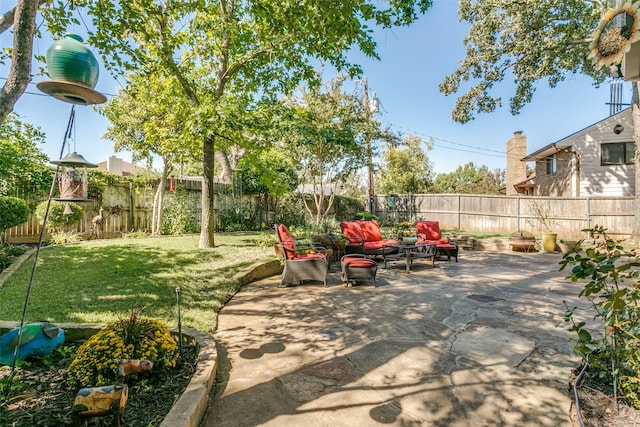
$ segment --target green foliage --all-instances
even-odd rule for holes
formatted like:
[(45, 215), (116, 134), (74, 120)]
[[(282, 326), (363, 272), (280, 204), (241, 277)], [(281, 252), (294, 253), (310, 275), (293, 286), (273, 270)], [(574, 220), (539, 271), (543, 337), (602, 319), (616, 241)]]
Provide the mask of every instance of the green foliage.
[(372, 220), (379, 221), (379, 218), (374, 214), (373, 214), (366, 212), (360, 212), (355, 215), (355, 219), (358, 220), (363, 220), (370, 221)]
[(292, 160), (284, 154), (276, 151), (265, 151), (243, 157), (238, 163), (236, 167), (242, 171), (242, 188), (243, 194), (267, 194), (277, 197), (294, 191), (299, 183), (298, 177)]
[[(66, 227), (79, 223), (81, 221), (83, 214), (82, 208), (77, 203), (68, 202), (64, 202), (52, 200), (50, 205), (48, 217), (46, 226), (51, 228), (56, 232), (62, 231)], [(43, 221), (46, 212), (48, 201), (44, 201), (39, 204), (36, 209), (36, 214), (39, 220)], [(65, 215), (64, 213), (65, 207), (67, 203), (68, 203), (73, 213)]]
[(370, 142), (374, 140), (396, 141), (396, 137), (386, 130), (379, 121), (367, 114), (360, 98), (356, 95), (343, 92), (342, 87), (346, 78), (340, 75), (321, 89), (317, 87), (302, 88), (300, 97), (291, 96), (286, 103), (291, 109), (290, 115), (281, 121), (281, 126), (287, 126), (282, 135), (287, 153), (298, 167), (304, 182), (309, 184), (305, 191), (311, 194), (311, 200), (305, 200), (307, 212), (315, 217), (317, 224), (329, 214), (338, 185), (346, 181), (355, 172), (368, 163), (370, 153)]
[(0, 126), (0, 196), (12, 195), (24, 199), (31, 205), (35, 205), (36, 201), (47, 195), (51, 184), (53, 173), (51, 167), (47, 166), (48, 159), (38, 144), (44, 144), (45, 137), (41, 130), (27, 123), (23, 123), (18, 119), (16, 114), (12, 113), (7, 118)]
[(611, 379), (613, 393), (616, 397), (619, 390), (639, 408), (638, 387), (640, 380), (640, 301), (640, 257), (635, 250), (627, 250), (617, 241), (610, 238), (603, 227), (596, 227), (585, 231), (592, 234), (594, 240), (592, 245), (585, 247), (582, 240), (574, 248), (564, 255), (561, 263), (561, 270), (569, 266), (571, 270), (567, 278), (574, 282), (582, 282), (584, 286), (579, 295), (591, 304), (594, 314), (595, 325), (589, 325), (584, 321), (576, 318), (577, 307), (569, 308), (566, 303), (565, 322), (570, 324), (569, 331), (575, 332), (574, 351), (590, 364), (591, 370), (597, 378), (602, 380)]
[(463, 194), (501, 194), (500, 189), (505, 185), (504, 177), (505, 171), (499, 169), (492, 172), (486, 165), (476, 166), (472, 161), (462, 166), (458, 166), (454, 172), (438, 174), (436, 177), (431, 192), (436, 193)]
[[(28, 205), (24, 200), (14, 197), (0, 196), (0, 235), (9, 228), (25, 223), (29, 218), (30, 211)], [(1, 238), (0, 243), (2, 243)]]
[(609, 69), (597, 69), (589, 58), (589, 43), (584, 42), (597, 27), (602, 12), (601, 3), (578, 0), (552, 0), (544, 2), (514, 2), (510, 0), (460, 0), (459, 19), (470, 24), (468, 36), (464, 40), (466, 56), (459, 62), (459, 67), (439, 85), (440, 92), (449, 95), (466, 90), (457, 100), (452, 113), (452, 119), (463, 124), (472, 120), (476, 113), (489, 113), (502, 105), (502, 90), (496, 97), (490, 93), (498, 90), (505, 79), (515, 81), (514, 95), (509, 100), (511, 114), (517, 114), (533, 97), (538, 81), (545, 79), (550, 87), (554, 87), (564, 79), (576, 73), (592, 76), (596, 82), (603, 82), (608, 75)]
[(16, 258), (27, 252), (28, 247), (24, 245), (14, 245), (6, 244), (4, 245), (0, 245), (0, 271), (4, 270), (8, 266), (15, 261)]
[(117, 372), (119, 359), (131, 359), (150, 360), (153, 364), (153, 370), (127, 376), (127, 382), (131, 383), (146, 376), (154, 376), (166, 369), (175, 367), (179, 357), (178, 346), (167, 326), (159, 321), (140, 317), (140, 311), (134, 310), (129, 318), (123, 319), (108, 325), (95, 334), (79, 347), (75, 358), (70, 364), (66, 379), (69, 386), (77, 388), (109, 385), (119, 383), (119, 378)]
[(432, 143), (425, 143), (425, 150), (422, 147), (423, 142), (420, 137), (413, 135), (409, 135), (403, 139), (402, 144), (405, 148), (400, 148), (395, 144), (390, 144), (387, 150), (383, 153), (382, 164), (378, 173), (377, 184), (380, 192), (386, 194), (394, 194), (424, 193), (428, 192), (432, 185), (432, 179), (433, 171), (426, 152), (431, 149)]
[(333, 203), (335, 219), (338, 221), (347, 220), (353, 217), (353, 213), (361, 211), (365, 207), (362, 201), (349, 197), (339, 196), (335, 196)]
[(197, 213), (196, 214), (197, 202), (193, 197), (189, 197), (188, 192), (178, 189), (174, 194), (166, 196), (163, 204), (162, 229), (162, 234), (169, 235), (197, 233), (199, 229), (196, 219)]
[(274, 221), (279, 224), (281, 223), (289, 225), (293, 224), (300, 225), (306, 224), (306, 219), (304, 205), (300, 196), (294, 192), (277, 198), (277, 203)]
[(261, 228), (259, 209), (250, 202), (232, 203), (226, 203), (220, 210), (218, 214), (218, 218), (221, 229), (228, 232), (239, 231), (257, 230)]
[(78, 243), (81, 240), (79, 234), (74, 231), (59, 231), (51, 234), (49, 239), (49, 243), (54, 244)]

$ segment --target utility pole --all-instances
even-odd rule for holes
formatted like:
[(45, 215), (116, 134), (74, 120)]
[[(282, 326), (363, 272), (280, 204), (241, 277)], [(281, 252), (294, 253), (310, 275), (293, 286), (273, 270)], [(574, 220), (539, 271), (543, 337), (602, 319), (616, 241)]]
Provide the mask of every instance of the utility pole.
[[(369, 213), (374, 214), (375, 210), (375, 202), (374, 183), (373, 170), (372, 157), (371, 142), (368, 135), (365, 133), (366, 142), (366, 146), (368, 158), (368, 203), (367, 205)], [(369, 119), (371, 115), (370, 105), (368, 91), (368, 80), (366, 76), (363, 78), (364, 92), (364, 110), (366, 118)]]

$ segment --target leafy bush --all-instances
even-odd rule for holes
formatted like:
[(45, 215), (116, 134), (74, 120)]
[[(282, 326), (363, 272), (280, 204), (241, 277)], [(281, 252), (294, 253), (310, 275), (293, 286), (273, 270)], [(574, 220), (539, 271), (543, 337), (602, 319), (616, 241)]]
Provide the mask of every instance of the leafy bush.
[(1, 237), (7, 229), (21, 224), (25, 222), (29, 219), (30, 210), (27, 204), (24, 200), (14, 197), (0, 196), (0, 244), (5, 240)]
[(359, 212), (355, 215), (355, 219), (358, 220), (363, 220), (367, 221), (374, 220), (378, 221), (379, 219), (376, 215), (366, 212)]
[[(82, 208), (76, 203), (55, 201), (51, 200), (47, 222), (47, 226), (51, 228), (56, 232), (62, 231), (66, 227), (79, 223), (82, 218), (83, 214)], [(48, 202), (49, 201), (44, 201), (37, 206), (36, 210), (36, 214), (39, 220), (43, 222)], [(64, 213), (65, 207), (67, 203), (68, 203), (73, 213), (65, 215)]]
[(55, 232), (50, 235), (49, 243), (55, 244), (76, 243), (80, 241), (80, 235), (74, 231), (58, 231), (60, 232)]
[(0, 272), (6, 268), (12, 263), (14, 262), (16, 258), (28, 251), (28, 246), (24, 245), (4, 245), (0, 247)]
[(238, 204), (234, 203), (227, 204), (221, 208), (218, 214), (219, 227), (224, 231), (230, 232), (241, 231), (259, 230), (261, 226), (260, 219), (259, 208), (248, 202)]
[(278, 198), (278, 202), (276, 212), (274, 219), (275, 222), (290, 225), (294, 224), (298, 225), (302, 225), (306, 224), (306, 218), (304, 204), (301, 198), (298, 194), (291, 193), (282, 197)]
[(574, 282), (584, 282), (584, 286), (579, 295), (590, 303), (595, 313), (596, 326), (588, 328), (585, 321), (576, 320), (575, 315), (577, 307), (569, 308), (566, 304), (565, 321), (570, 324), (569, 330), (576, 333), (574, 351), (590, 364), (590, 373), (602, 382), (610, 381), (613, 395), (617, 398), (619, 390), (638, 408), (640, 408), (640, 398), (637, 393), (640, 382), (640, 303), (640, 257), (635, 250), (627, 250), (617, 241), (611, 239), (602, 226), (587, 230), (593, 236), (594, 240), (591, 246), (584, 248), (584, 241), (579, 241), (577, 245), (563, 256), (560, 269), (571, 267), (571, 273), (566, 277)]
[(139, 376), (156, 374), (167, 368), (172, 368), (176, 366), (179, 355), (177, 344), (166, 325), (158, 321), (140, 317), (140, 310), (134, 310), (130, 317), (110, 324), (95, 334), (78, 348), (76, 356), (69, 367), (67, 379), (67, 383), (72, 387), (89, 387), (116, 384), (119, 380), (117, 373), (119, 359), (147, 359), (153, 362), (153, 369), (148, 373), (133, 374), (128, 377), (128, 382), (134, 382)]
[(199, 232), (199, 228), (196, 219), (196, 202), (194, 198), (189, 196), (185, 191), (178, 190), (171, 196), (166, 198), (163, 206), (162, 229), (162, 233), (166, 235), (171, 235), (195, 233)]

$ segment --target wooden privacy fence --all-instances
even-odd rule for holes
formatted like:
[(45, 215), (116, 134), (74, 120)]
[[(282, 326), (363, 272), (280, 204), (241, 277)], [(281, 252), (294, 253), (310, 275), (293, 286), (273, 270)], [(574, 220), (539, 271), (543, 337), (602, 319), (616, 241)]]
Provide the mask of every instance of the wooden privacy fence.
[[(535, 216), (536, 207), (549, 213), (549, 222), (554, 224), (552, 231), (565, 238), (582, 238), (587, 237), (581, 230), (596, 226), (604, 226), (613, 237), (625, 238), (631, 235), (633, 229), (635, 201), (633, 197), (580, 197), (576, 198), (453, 194), (411, 194), (407, 195), (377, 195), (375, 201), (375, 213), (384, 221), (438, 220), (442, 228), (450, 230), (505, 233), (521, 231), (539, 234), (546, 231)], [(153, 191), (130, 188), (109, 188), (102, 193), (102, 203), (91, 201), (82, 204), (84, 212), (83, 220), (72, 230), (86, 236), (91, 232), (91, 218), (97, 214), (100, 206), (104, 207), (102, 229), (105, 236), (150, 229)], [(35, 215), (26, 224), (8, 230), (8, 241), (17, 243), (37, 241), (41, 225)], [(214, 202), (214, 209), (227, 202), (231, 195), (219, 194)], [(187, 189), (199, 200), (200, 194), (199, 188)], [(265, 211), (263, 221), (270, 225), (269, 211)], [(200, 219), (199, 202), (195, 213), (198, 224)]]
[(540, 234), (547, 231), (536, 217), (536, 210), (548, 213), (548, 221), (552, 226), (552, 231), (561, 237), (572, 238), (581, 238), (588, 237), (581, 230), (596, 226), (604, 226), (613, 237), (625, 238), (632, 234), (635, 202), (634, 197), (581, 197), (573, 198), (551, 197), (476, 195), (461, 194), (411, 194), (407, 195), (377, 195), (375, 212), (382, 220), (397, 221), (438, 220), (442, 228), (455, 230), (508, 233), (522, 231)]

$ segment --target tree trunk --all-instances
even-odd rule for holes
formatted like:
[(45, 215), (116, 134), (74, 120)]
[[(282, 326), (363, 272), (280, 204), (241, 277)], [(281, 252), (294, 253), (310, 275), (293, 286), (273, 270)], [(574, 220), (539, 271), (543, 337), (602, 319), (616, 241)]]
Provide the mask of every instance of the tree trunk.
[(201, 198), (201, 230), (199, 244), (199, 248), (208, 248), (215, 247), (214, 234), (215, 227), (214, 194), (214, 169), (215, 147), (215, 136), (211, 135), (207, 135), (204, 139), (203, 146), (203, 176)]
[(4, 122), (6, 118), (13, 109), (14, 105), (26, 89), (28, 84), (31, 80), (31, 68), (33, 45), (33, 40), (35, 28), (35, 20), (40, 1), (28, 0), (18, 0), (15, 8), (14, 17), (13, 48), (11, 54), (11, 61), (6, 82), (0, 91), (0, 123)]
[(640, 123), (639, 88), (640, 82), (633, 82), (632, 84), (633, 92), (631, 104), (632, 104), (632, 115), (634, 131), (635, 153), (634, 157), (635, 179), (635, 186), (634, 221), (632, 229), (632, 234), (629, 243), (636, 244), (640, 243), (640, 150), (637, 148), (640, 147)]
[(167, 160), (163, 158), (163, 170), (154, 200), (153, 211), (152, 230), (151, 234), (154, 236), (158, 236), (162, 235), (162, 225), (165, 190), (167, 186), (168, 177), (172, 170), (172, 166), (168, 164)]

